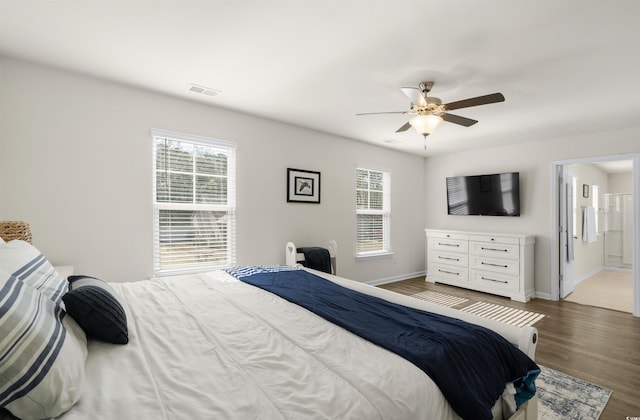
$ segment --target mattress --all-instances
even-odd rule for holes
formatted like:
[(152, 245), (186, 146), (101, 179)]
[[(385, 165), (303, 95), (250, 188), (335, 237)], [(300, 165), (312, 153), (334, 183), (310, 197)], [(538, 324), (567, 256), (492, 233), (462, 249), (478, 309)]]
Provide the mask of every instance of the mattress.
[[(79, 402), (60, 418), (65, 420), (84, 419), (173, 419), (178, 418), (207, 419), (282, 419), (286, 418), (345, 419), (459, 419), (432, 380), (410, 362), (270, 293), (239, 281), (222, 271), (154, 279), (131, 283), (111, 283), (122, 303), (129, 321), (129, 344), (122, 346), (90, 340), (86, 367), (85, 390)], [(493, 410), (496, 418), (501, 418), (502, 407), (499, 400)]]

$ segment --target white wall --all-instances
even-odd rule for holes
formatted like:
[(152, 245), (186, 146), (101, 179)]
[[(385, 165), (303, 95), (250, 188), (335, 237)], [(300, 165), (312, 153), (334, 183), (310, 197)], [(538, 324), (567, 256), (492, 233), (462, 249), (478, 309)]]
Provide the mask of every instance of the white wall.
[[(403, 277), (424, 271), (424, 227), (503, 232), (522, 232), (536, 234), (536, 290), (543, 295), (550, 293), (551, 217), (551, 162), (640, 151), (640, 128), (464, 152), (425, 159), (243, 114), (0, 57), (0, 220), (28, 220), (32, 225), (35, 244), (56, 264), (75, 264), (76, 271), (98, 276), (110, 281), (128, 281), (149, 277), (152, 273), (151, 234), (151, 127), (238, 142), (238, 264), (284, 263), (283, 246), (290, 239), (301, 245), (314, 245), (335, 238), (339, 244), (339, 274), (364, 282)], [(355, 211), (354, 172), (359, 162), (392, 170), (392, 241), (395, 257), (362, 261), (354, 260)], [(446, 176), (501, 172), (514, 170), (521, 173), (522, 217), (514, 218), (446, 215), (445, 180)], [(286, 167), (320, 171), (322, 175), (322, 204), (286, 204)]]
[[(576, 137), (555, 139), (523, 144), (469, 151), (427, 158), (425, 166), (425, 199), (426, 203), (425, 224), (427, 228), (442, 229), (453, 229), (489, 232), (509, 232), (530, 233), (536, 235), (535, 254), (535, 282), (537, 294), (546, 297), (551, 297), (551, 272), (558, 269), (551, 266), (551, 252), (558, 252), (550, 248), (553, 233), (552, 222), (551, 172), (552, 162), (583, 158), (614, 155), (620, 153), (640, 153), (640, 128), (635, 128), (604, 133), (593, 133)], [(447, 216), (445, 181), (446, 176), (467, 175), (513, 171), (520, 172), (521, 214), (520, 218), (476, 216)]]
[[(237, 165), (237, 206), (238, 264), (284, 263), (284, 246), (290, 239), (301, 246), (321, 245), (334, 238), (339, 244), (338, 267), (340, 275), (361, 281), (371, 281), (405, 277), (421, 273), (424, 269), (424, 179), (424, 159), (374, 146), (238, 113), (6, 58), (0, 57), (0, 220), (26, 220), (31, 224), (35, 244), (53, 263), (75, 265), (77, 273), (94, 275), (109, 281), (131, 281), (150, 277), (152, 273), (152, 173), (150, 128), (155, 128), (238, 142)], [(392, 171), (392, 242), (394, 257), (355, 261), (355, 169), (357, 164), (367, 164)], [(321, 171), (321, 205), (286, 203), (286, 167)]]
[(608, 188), (607, 193), (620, 193), (633, 194), (633, 177), (631, 173), (620, 173), (618, 174), (610, 174), (608, 178)]

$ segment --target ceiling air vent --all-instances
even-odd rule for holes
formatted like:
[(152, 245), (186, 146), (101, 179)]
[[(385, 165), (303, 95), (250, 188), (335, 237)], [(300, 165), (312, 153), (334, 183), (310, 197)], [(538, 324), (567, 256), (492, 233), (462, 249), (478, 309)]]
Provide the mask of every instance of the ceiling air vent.
[(188, 88), (188, 91), (195, 93), (202, 94), (207, 96), (211, 96), (211, 97), (219, 95), (221, 91), (214, 89), (194, 84), (190, 84)]

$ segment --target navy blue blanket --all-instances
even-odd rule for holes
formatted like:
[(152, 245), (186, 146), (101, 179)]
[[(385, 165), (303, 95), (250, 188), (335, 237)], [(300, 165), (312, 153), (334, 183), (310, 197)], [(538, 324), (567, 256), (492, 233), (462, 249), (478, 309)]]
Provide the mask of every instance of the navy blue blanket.
[(517, 391), (516, 400), (518, 405), (532, 397), (535, 392), (534, 380), (541, 370), (529, 357), (498, 334), (488, 329), (456, 319), (407, 307), (346, 288), (303, 270), (280, 269), (275, 267), (242, 267), (228, 270), (230, 274), (242, 281), (271, 292), (287, 300), (305, 308), (358, 335), (409, 360), (432, 378), (457, 414), (464, 419), (492, 419), (491, 409), (503, 392), (506, 384), (513, 383)]

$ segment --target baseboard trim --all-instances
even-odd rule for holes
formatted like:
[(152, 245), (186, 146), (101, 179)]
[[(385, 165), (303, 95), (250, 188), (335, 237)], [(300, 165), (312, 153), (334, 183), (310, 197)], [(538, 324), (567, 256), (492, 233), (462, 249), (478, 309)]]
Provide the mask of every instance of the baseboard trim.
[(574, 288), (576, 286), (583, 281), (592, 276), (603, 270), (602, 266), (594, 269), (584, 274), (579, 277), (573, 279), (573, 284)]
[(409, 279), (417, 277), (425, 276), (425, 271), (411, 273), (393, 277), (374, 280), (365, 282), (365, 283), (373, 286), (377, 286), (385, 284)]
[(601, 268), (604, 270), (610, 271), (625, 272), (633, 272), (633, 269), (628, 268), (624, 268), (611, 266), (606, 266), (606, 265)]
[(550, 293), (536, 292), (535, 295), (536, 298), (540, 298), (540, 299), (553, 301), (554, 300), (551, 294)]

